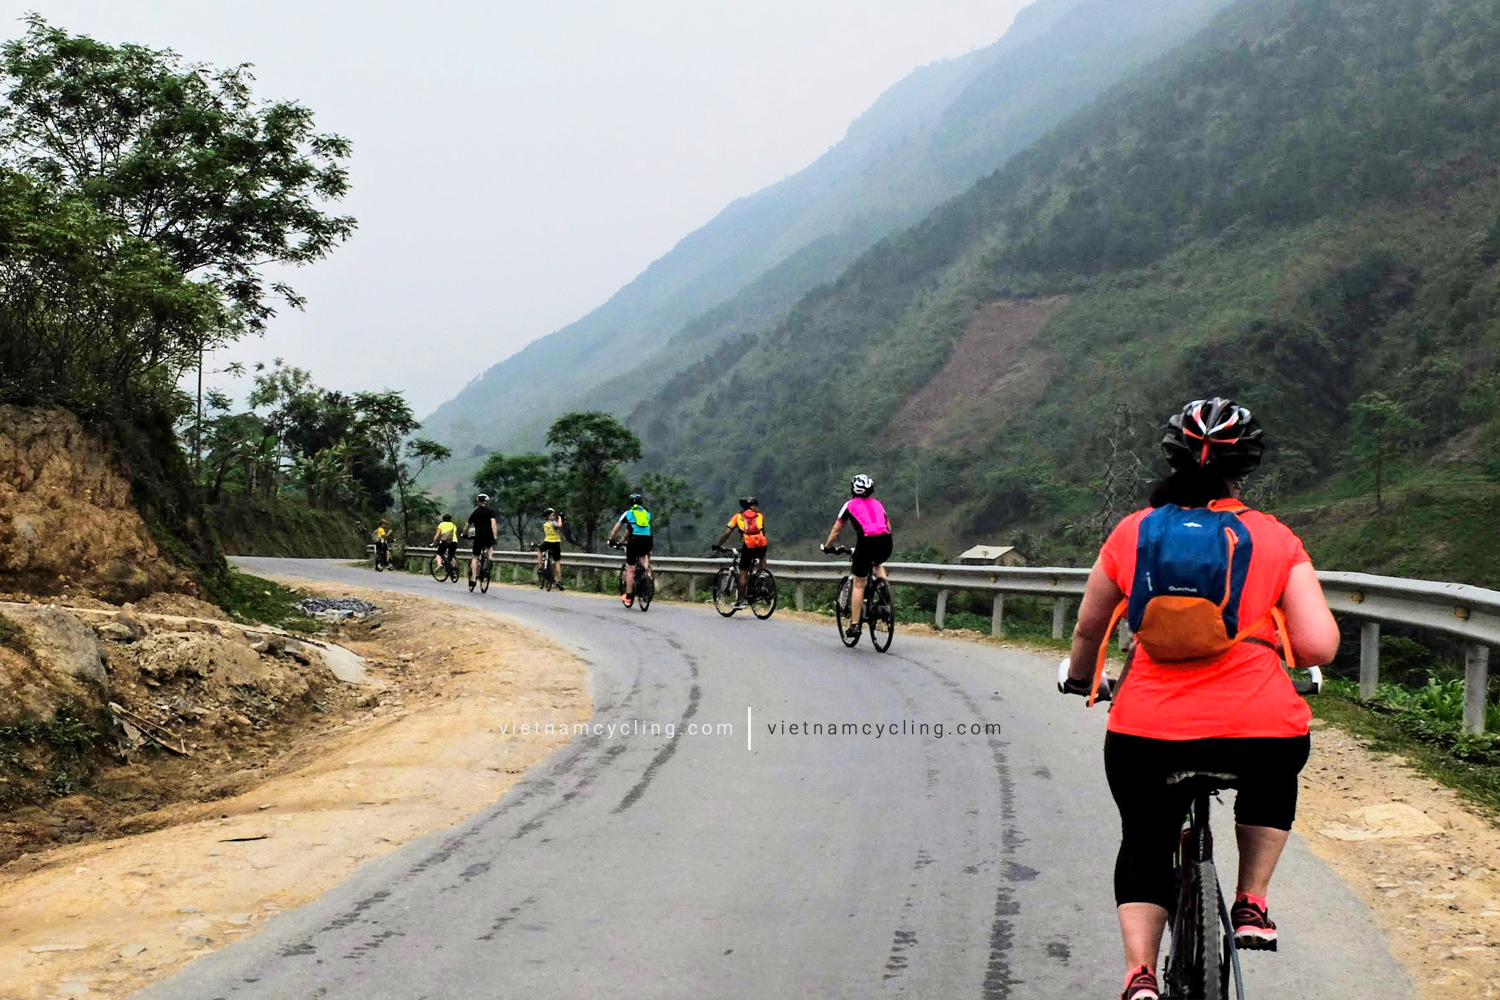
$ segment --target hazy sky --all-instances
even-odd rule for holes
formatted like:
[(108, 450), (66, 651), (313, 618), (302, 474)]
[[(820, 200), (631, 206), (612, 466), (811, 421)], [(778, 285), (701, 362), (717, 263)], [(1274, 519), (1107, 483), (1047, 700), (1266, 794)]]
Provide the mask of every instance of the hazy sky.
[(12, 38), (23, 12), (34, 9), (55, 25), (113, 43), (128, 41), (175, 49), (189, 59), (219, 64), (254, 63), (258, 97), (299, 100), (314, 110), (319, 127), (353, 139), (352, 194), (337, 208), (360, 219), (357, 235), (328, 259), (292, 273), (290, 282), (309, 299), (305, 312), (283, 311), (264, 338), (243, 341), (210, 364), (284, 357), (335, 389), (398, 388), (423, 416), (480, 370), (588, 312), (731, 201), (799, 171), (832, 145), (881, 92), (918, 66), (988, 44), (1002, 35), (1026, 0), (615, 0), (390, 3), (360, 0), (0, 0)]

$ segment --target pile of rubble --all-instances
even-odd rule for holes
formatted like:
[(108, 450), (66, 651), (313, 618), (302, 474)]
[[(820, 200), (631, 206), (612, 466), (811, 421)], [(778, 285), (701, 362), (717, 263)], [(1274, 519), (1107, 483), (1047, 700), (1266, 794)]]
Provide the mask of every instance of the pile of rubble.
[(299, 601), (296, 606), (304, 613), (316, 619), (327, 622), (336, 622), (354, 619), (366, 619), (380, 612), (381, 608), (369, 602), (353, 598), (334, 598), (312, 597)]

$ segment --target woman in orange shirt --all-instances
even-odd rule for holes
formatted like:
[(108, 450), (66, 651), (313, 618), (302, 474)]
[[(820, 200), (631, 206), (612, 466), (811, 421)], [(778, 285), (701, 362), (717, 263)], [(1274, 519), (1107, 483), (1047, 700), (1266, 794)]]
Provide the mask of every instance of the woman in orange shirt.
[(1192, 401), (1170, 419), (1162, 445), (1173, 472), (1153, 487), (1149, 506), (1122, 520), (1102, 548), (1087, 583), (1061, 688), (1067, 693), (1088, 694), (1099, 648), (1106, 641), (1114, 609), (1131, 595), (1138, 554), (1143, 553), (1142, 522), (1165, 505), (1205, 512), (1198, 520), (1223, 512), (1235, 515), (1242, 548), (1251, 549), (1247, 567), (1236, 578), (1240, 596), (1237, 621), (1248, 627), (1223, 653), (1199, 659), (1157, 662), (1138, 645), (1111, 707), (1105, 744), (1106, 774), (1121, 816), (1122, 840), (1115, 867), (1115, 895), (1127, 966), (1124, 1000), (1157, 1000), (1156, 963), (1173, 893), (1171, 859), (1188, 802), (1166, 778), (1177, 771), (1196, 770), (1240, 774), (1234, 806), (1239, 856), (1238, 888), (1231, 916), (1238, 947), (1275, 950), (1276, 929), (1267, 912), (1267, 888), (1294, 819), (1299, 773), (1308, 757), (1310, 708), (1296, 693), (1277, 652), (1271, 609), (1281, 610), (1297, 664), (1324, 664), (1336, 655), (1340, 635), (1301, 540), (1277, 519), (1234, 502), (1247, 475), (1258, 466), (1264, 447), (1261, 427), (1248, 410), (1224, 398)]

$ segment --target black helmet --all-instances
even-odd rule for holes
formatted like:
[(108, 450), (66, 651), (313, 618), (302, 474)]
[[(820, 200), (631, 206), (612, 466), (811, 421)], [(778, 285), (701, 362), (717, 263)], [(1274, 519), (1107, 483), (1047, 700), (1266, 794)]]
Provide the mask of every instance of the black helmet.
[(758, 505), (758, 501), (756, 497), (752, 496), (747, 496), (739, 498), (739, 503), (742, 508), (746, 508)]
[(636, 492), (629, 495), (629, 500), (632, 505), (637, 505), (642, 503), (644, 498), (641, 493)]
[(452, 521), (454, 516), (450, 513), (448, 513), (443, 516), (443, 521)]
[(874, 481), (869, 475), (863, 474), (858, 474), (851, 480), (851, 495), (858, 497), (868, 496), (873, 493), (875, 485)]
[(1170, 418), (1162, 442), (1163, 453), (1173, 468), (1211, 467), (1229, 477), (1243, 476), (1258, 466), (1264, 449), (1263, 432), (1258, 422), (1248, 409), (1222, 397), (1191, 401)]

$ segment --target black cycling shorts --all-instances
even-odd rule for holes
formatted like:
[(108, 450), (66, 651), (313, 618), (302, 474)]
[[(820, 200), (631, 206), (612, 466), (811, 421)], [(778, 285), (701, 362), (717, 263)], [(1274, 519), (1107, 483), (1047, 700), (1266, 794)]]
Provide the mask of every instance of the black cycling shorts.
[(654, 543), (653, 536), (632, 534), (627, 538), (625, 553), (625, 560), (628, 565), (636, 565), (641, 556), (648, 555), (652, 552)]
[(889, 559), (893, 550), (893, 535), (887, 534), (861, 537), (857, 542), (852, 555), (851, 574), (857, 577), (868, 576), (874, 567), (881, 565)]
[(457, 541), (440, 541), (436, 547), (438, 555), (445, 558), (456, 554), (457, 548)]
[(1149, 902), (1170, 909), (1173, 901), (1172, 859), (1191, 794), (1166, 781), (1170, 775), (1184, 771), (1203, 771), (1241, 775), (1236, 785), (1234, 811), (1237, 824), (1290, 830), (1295, 815), (1299, 773), (1309, 757), (1310, 737), (1166, 740), (1109, 732), (1105, 738), (1104, 755), (1106, 776), (1121, 816), (1122, 840), (1116, 863), (1114, 880), (1116, 903)]
[(755, 568), (758, 561), (767, 557), (769, 545), (756, 548), (742, 548), (740, 552), (739, 565), (740, 570), (747, 572), (751, 571)]
[(540, 543), (540, 552), (550, 554), (554, 562), (561, 562), (562, 553), (561, 546), (561, 542), (544, 542)]
[(473, 555), (477, 557), (482, 553), (494, 548), (495, 540), (491, 538), (475, 537), (473, 541)]

